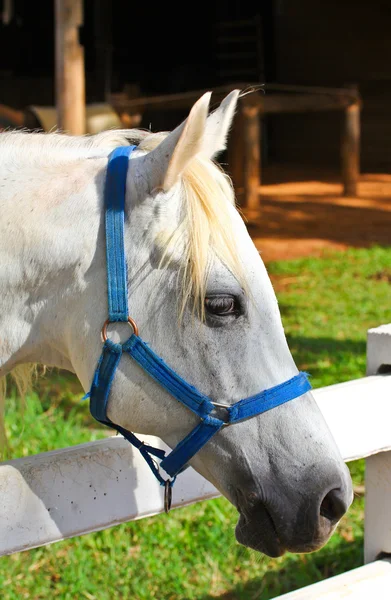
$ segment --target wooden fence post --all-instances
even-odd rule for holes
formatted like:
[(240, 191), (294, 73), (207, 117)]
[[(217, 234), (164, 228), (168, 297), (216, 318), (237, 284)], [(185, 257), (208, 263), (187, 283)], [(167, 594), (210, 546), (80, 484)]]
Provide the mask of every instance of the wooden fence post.
[(59, 128), (74, 135), (85, 134), (86, 124), (85, 91), (84, 48), (79, 44), (78, 29), (83, 23), (83, 0), (55, 0), (55, 55), (57, 119)]
[(242, 102), (239, 100), (236, 113), (228, 140), (227, 159), (228, 157), (228, 171), (232, 180), (237, 198), (241, 197), (238, 204), (243, 205), (244, 181), (244, 159), (243, 126), (244, 119)]
[(345, 108), (344, 129), (342, 139), (341, 153), (342, 163), (342, 177), (345, 196), (357, 196), (357, 186), (360, 170), (360, 115), (361, 107), (358, 101)]
[[(364, 556), (365, 562), (373, 561), (382, 553), (391, 553), (391, 451), (373, 455), (366, 458), (365, 483), (366, 494), (365, 501), (365, 523)], [(391, 323), (367, 330), (367, 375), (370, 376), (391, 371)]]
[(365, 518), (364, 559), (365, 563), (373, 561), (383, 554), (391, 554), (391, 480), (390, 476), (391, 468), (391, 452), (389, 451), (369, 456), (365, 461)]
[(259, 100), (257, 96), (251, 94), (243, 98), (243, 113), (244, 173), (244, 208), (249, 219), (255, 218), (259, 212), (259, 197), (261, 181), (261, 120)]

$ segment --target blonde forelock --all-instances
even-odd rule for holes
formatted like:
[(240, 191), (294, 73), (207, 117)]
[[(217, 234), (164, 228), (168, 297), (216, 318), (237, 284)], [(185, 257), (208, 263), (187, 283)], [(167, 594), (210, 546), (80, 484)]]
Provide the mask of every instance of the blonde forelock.
[[(204, 303), (208, 279), (214, 258), (218, 258), (231, 272), (241, 284), (245, 288), (243, 269), (238, 257), (232, 219), (232, 207), (235, 203), (235, 196), (231, 181), (218, 164), (199, 154), (190, 163), (183, 174), (181, 182), (184, 193), (184, 201), (183, 220), (170, 235), (165, 234), (166, 247), (160, 264), (169, 266), (171, 251), (179, 242), (183, 247), (179, 281), (180, 293), (179, 313), (182, 318), (186, 307), (191, 301), (193, 310), (202, 320), (204, 317)], [(149, 151), (154, 149), (167, 134), (150, 135), (140, 143), (140, 149)]]

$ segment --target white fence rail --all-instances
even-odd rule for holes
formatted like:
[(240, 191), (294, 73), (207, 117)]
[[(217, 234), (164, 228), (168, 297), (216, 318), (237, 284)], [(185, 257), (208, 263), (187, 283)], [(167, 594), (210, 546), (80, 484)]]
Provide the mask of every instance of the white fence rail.
[(377, 600), (390, 600), (391, 594), (391, 560), (379, 560), (361, 567), (292, 592), (279, 596), (277, 600)]
[[(112, 525), (157, 514), (163, 511), (163, 491), (139, 453), (119, 436), (103, 440), (7, 462), (0, 465), (0, 555), (27, 549), (85, 533), (106, 528)], [(385, 376), (368, 377), (315, 390), (314, 394), (346, 461), (368, 456), (391, 448), (391, 377)], [(213, 486), (189, 468), (178, 480), (175, 486), (173, 502), (176, 507), (214, 497), (219, 494)], [(165, 446), (159, 439), (143, 436), (155, 445)]]
[[(138, 452), (119, 436), (100, 441), (7, 462), (0, 465), (0, 555), (8, 554), (105, 528), (116, 524), (154, 515), (163, 511), (163, 492)], [(375, 375), (379, 370), (386, 371), (384, 365), (391, 365), (391, 324), (369, 331), (368, 336), (368, 377), (315, 390), (314, 394), (346, 461), (367, 457), (365, 554), (366, 561), (374, 561), (381, 551), (391, 553), (391, 375)], [(177, 507), (218, 496), (217, 489), (189, 468), (177, 481), (174, 492), (173, 506)], [(389, 564), (382, 561), (372, 568), (370, 576), (381, 571), (386, 579), (390, 577)], [(309, 598), (309, 595), (288, 595), (283, 598)], [(143, 436), (155, 445), (165, 446), (158, 440)], [(343, 598), (330, 592), (329, 598)], [(361, 596), (351, 595), (352, 600)]]

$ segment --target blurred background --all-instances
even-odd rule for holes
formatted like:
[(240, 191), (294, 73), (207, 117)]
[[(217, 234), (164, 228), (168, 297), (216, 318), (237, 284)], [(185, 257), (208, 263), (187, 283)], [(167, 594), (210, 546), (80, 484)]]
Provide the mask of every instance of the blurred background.
[[(318, 0), (261, 0), (257, 3), (225, 2), (172, 5), (115, 0), (0, 0), (0, 129), (63, 130), (72, 134), (93, 133), (109, 127), (140, 127), (156, 131), (171, 129), (184, 119), (195, 100), (206, 90), (213, 90), (212, 107), (232, 88), (251, 91), (240, 100), (228, 150), (220, 159), (234, 183), (240, 208), (254, 241), (266, 263), (277, 294), (289, 343), (299, 368), (310, 372), (315, 387), (365, 376), (365, 330), (390, 321), (391, 277), (391, 6), (388, 1)], [(234, 540), (235, 510), (223, 499), (198, 504), (167, 515), (128, 524), (0, 559), (0, 593), (2, 600), (53, 598), (123, 599), (259, 599), (264, 600), (362, 564), (363, 514), (365, 500), (364, 465), (360, 460), (350, 465), (356, 491), (354, 505), (327, 546), (317, 554), (268, 559), (239, 546)], [(110, 434), (91, 420), (78, 383), (70, 373), (51, 371), (37, 381), (36, 391), (30, 395), (21, 421), (16, 390), (10, 388), (6, 422), (10, 444), (8, 454), (14, 458), (98, 439)]]

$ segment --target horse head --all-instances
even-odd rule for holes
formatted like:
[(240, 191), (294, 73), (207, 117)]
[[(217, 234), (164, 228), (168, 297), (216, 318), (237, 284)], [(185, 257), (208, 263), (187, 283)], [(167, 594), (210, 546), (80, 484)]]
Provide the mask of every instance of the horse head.
[[(264, 265), (235, 206), (234, 192), (229, 180), (213, 159), (224, 149), (239, 93), (233, 92), (208, 116), (210, 94), (204, 95), (193, 107), (186, 121), (169, 134), (151, 134), (147, 132), (109, 133), (105, 136), (135, 138), (137, 146), (127, 163), (124, 238), (130, 315), (137, 324), (141, 337), (178, 375), (218, 405), (229, 406), (296, 377), (298, 371), (288, 347), (274, 290)], [(19, 271), (29, 280), (28, 303), (17, 307), (10, 294), (9, 312), (15, 311), (12, 330), (15, 357), (64, 366), (75, 371), (86, 390), (90, 389), (102, 344), (99, 332), (107, 316), (106, 262), (103, 196), (109, 149), (103, 140), (98, 148), (91, 144), (74, 158), (71, 151), (63, 152), (64, 167), (42, 169), (36, 183), (29, 169), (30, 186), (35, 185), (39, 200), (21, 214), (17, 226), (24, 231), (23, 238), (11, 237), (14, 245), (20, 238), (28, 249), (29, 269), (9, 268), (9, 280), (20, 290)], [(349, 472), (309, 390), (300, 396), (260, 414), (220, 429), (191, 459), (189, 464), (207, 479), (240, 511), (235, 535), (240, 542), (272, 556), (316, 550), (326, 542), (353, 498)], [(160, 385), (133, 360), (123, 356), (113, 379), (107, 411), (110, 420), (125, 429), (158, 436), (174, 448), (201, 420)], [(130, 334), (125, 323), (109, 327), (109, 338), (123, 342)], [(11, 197), (27, 195), (21, 183)]]

